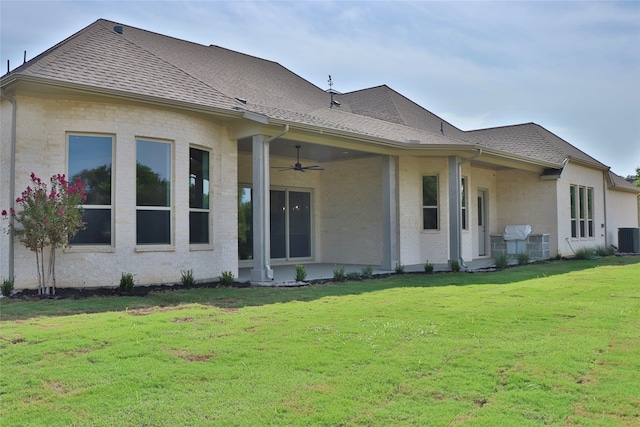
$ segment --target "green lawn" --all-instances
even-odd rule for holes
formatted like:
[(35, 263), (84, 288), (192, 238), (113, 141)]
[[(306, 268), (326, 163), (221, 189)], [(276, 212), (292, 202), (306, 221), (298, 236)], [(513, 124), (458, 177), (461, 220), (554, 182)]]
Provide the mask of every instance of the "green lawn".
[(294, 288), (197, 289), (153, 294), (146, 297), (99, 298), (83, 300), (1, 301), (0, 366), (0, 426), (254, 426), (258, 425), (397, 426), (516, 426), (539, 425), (584, 426), (640, 426), (640, 257), (611, 257), (598, 260), (550, 262), (496, 272), (396, 276), (384, 279)]

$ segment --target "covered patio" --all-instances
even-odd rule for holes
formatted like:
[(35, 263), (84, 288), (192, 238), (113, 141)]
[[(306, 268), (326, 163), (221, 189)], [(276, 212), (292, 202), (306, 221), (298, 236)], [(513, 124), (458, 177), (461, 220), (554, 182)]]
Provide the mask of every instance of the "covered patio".
[[(295, 284), (296, 264), (281, 265), (271, 266), (273, 272), (274, 280), (270, 282), (253, 282), (253, 285), (262, 286), (291, 286)], [(308, 281), (319, 280), (332, 280), (334, 275), (333, 272), (336, 267), (341, 267), (343, 264), (313, 263), (306, 264), (302, 262), (306, 269)], [(474, 271), (488, 268), (494, 265), (494, 260), (490, 258), (483, 258), (465, 262), (466, 268), (462, 267), (461, 271)], [(239, 268), (239, 275), (236, 281), (243, 283), (251, 280), (251, 273), (252, 267), (248, 266)], [(344, 267), (345, 274), (355, 272), (360, 273), (368, 265), (349, 264), (345, 264)], [(380, 265), (372, 267), (374, 276), (388, 274), (393, 274), (394, 270), (383, 269)], [(424, 265), (420, 264), (414, 265), (406, 265), (404, 271), (408, 273), (424, 271)], [(450, 271), (447, 263), (434, 264), (434, 272), (443, 272)]]

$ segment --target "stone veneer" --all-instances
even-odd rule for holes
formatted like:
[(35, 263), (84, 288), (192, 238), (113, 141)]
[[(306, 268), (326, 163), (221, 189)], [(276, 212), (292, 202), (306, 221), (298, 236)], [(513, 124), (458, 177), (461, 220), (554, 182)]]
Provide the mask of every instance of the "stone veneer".
[[(531, 261), (546, 259), (550, 258), (549, 244), (550, 240), (549, 234), (530, 234), (524, 242), (525, 248), (524, 253), (527, 253)], [(491, 249), (491, 256), (494, 258), (506, 252), (509, 257), (513, 257), (517, 256), (517, 253), (508, 253), (507, 250), (508, 242), (504, 240), (502, 235), (490, 235)]]

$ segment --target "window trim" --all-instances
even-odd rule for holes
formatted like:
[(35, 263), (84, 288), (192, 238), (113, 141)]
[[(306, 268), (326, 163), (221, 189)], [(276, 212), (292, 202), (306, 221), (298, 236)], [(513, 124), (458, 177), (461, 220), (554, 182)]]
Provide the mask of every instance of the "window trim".
[(116, 243), (115, 240), (115, 226), (116, 222), (115, 201), (116, 197), (115, 186), (115, 180), (116, 166), (115, 162), (116, 146), (116, 135), (111, 133), (91, 132), (83, 132), (67, 131), (65, 134), (65, 149), (66, 163), (65, 168), (69, 182), (72, 178), (69, 172), (70, 160), (70, 140), (71, 136), (88, 137), (111, 138), (111, 160), (110, 205), (95, 205), (83, 204), (81, 205), (84, 210), (110, 209), (110, 243), (105, 244), (95, 243), (74, 243), (64, 249), (64, 252), (72, 253), (89, 252), (114, 252)]

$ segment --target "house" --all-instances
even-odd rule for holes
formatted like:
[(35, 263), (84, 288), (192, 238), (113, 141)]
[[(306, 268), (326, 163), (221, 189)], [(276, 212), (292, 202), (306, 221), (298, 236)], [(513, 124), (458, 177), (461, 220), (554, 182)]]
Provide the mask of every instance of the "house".
[[(290, 263), (361, 264), (392, 270), (398, 262), (405, 265), (485, 259), (506, 248), (502, 233), (507, 225), (529, 225), (532, 258), (548, 258), (584, 247), (616, 245), (618, 227), (638, 227), (637, 189), (610, 171), (608, 167), (537, 124), (530, 123), (464, 132), (388, 87), (380, 86), (344, 94), (320, 89), (279, 64), (212, 45), (200, 45), (105, 20), (99, 20), (2, 77), (0, 169), (2, 184), (0, 206), (8, 209), (28, 183), (31, 171), (43, 178), (59, 173), (81, 177), (89, 183), (84, 219), (87, 225), (57, 259), (58, 286), (114, 286), (124, 271), (134, 273), (139, 284), (179, 282), (181, 270), (192, 269), (197, 280), (216, 278), (225, 270), (237, 274), (241, 267), (251, 267), (251, 281), (261, 283), (274, 279), (272, 266)], [(16, 276), (16, 288), (35, 288), (37, 279), (32, 253), (3, 233), (0, 237), (0, 277)]]

